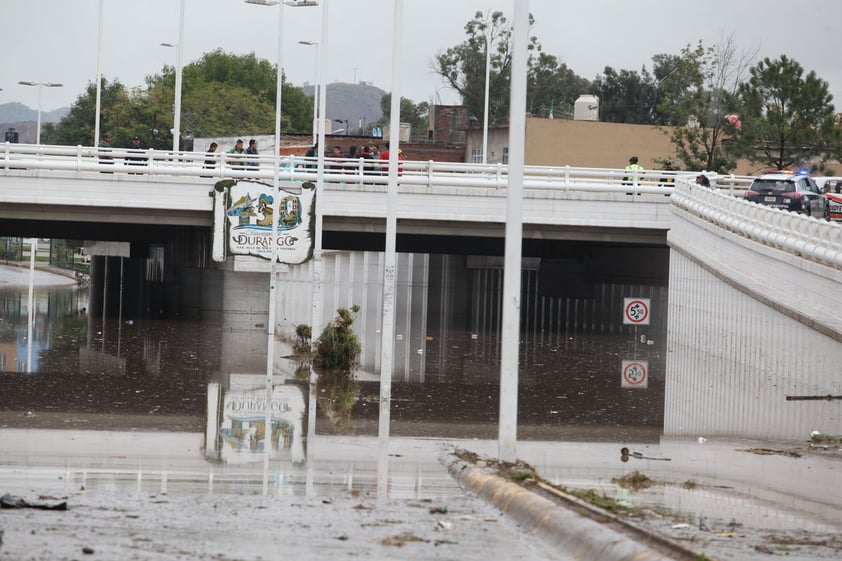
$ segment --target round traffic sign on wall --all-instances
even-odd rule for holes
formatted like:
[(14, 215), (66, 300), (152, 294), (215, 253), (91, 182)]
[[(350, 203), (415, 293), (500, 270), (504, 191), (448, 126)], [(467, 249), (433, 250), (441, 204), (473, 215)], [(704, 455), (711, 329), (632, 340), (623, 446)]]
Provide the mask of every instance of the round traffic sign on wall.
[(621, 388), (646, 388), (648, 385), (648, 361), (622, 361), (622, 371)]
[(623, 323), (634, 325), (649, 325), (650, 311), (650, 299), (646, 298), (624, 298), (624, 312)]

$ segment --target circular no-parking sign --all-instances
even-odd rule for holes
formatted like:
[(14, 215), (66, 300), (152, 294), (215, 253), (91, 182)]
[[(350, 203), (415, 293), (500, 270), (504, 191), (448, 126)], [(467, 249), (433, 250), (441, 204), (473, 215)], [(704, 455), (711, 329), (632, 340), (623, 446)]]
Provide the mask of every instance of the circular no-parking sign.
[(650, 299), (646, 298), (624, 298), (624, 316), (623, 320), (624, 324), (641, 325), (649, 325), (650, 311)]
[(648, 384), (648, 361), (622, 361), (622, 374), (621, 387), (628, 388), (646, 388)]

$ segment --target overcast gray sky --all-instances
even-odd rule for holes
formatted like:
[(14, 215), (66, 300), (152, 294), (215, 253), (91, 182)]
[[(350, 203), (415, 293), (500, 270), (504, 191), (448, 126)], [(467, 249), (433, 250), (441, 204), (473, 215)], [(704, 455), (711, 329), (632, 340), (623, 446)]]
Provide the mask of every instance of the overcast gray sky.
[[(593, 79), (607, 64), (617, 69), (651, 68), (652, 56), (659, 53), (678, 54), (681, 48), (702, 39), (709, 47), (725, 36), (733, 34), (740, 48), (774, 58), (786, 54), (828, 82), (838, 111), (842, 109), (842, 0), (706, 0), (700, 3), (683, 0), (530, 0), (530, 9), (536, 20), (533, 30), (546, 52), (553, 54), (584, 78)], [(71, 104), (96, 74), (99, 0), (0, 0), (0, 31), (6, 54), (0, 70), (0, 103), (18, 101), (37, 109), (37, 88), (18, 85), (19, 80), (64, 83), (64, 88), (43, 88), (42, 109), (46, 111)], [(176, 50), (160, 46), (161, 42), (177, 43), (179, 27), (179, 0), (104, 0), (102, 72), (108, 79), (117, 78), (129, 87), (142, 86), (144, 77), (176, 62)], [(445, 104), (459, 101), (430, 70), (430, 61), (439, 52), (464, 40), (464, 25), (478, 11), (503, 10), (511, 22), (515, 0), (404, 0), (402, 95), (416, 102), (432, 100), (436, 93)], [(329, 0), (329, 30), (323, 53), (328, 62), (327, 82), (367, 81), (387, 91), (391, 88), (393, 0)], [(217, 48), (240, 55), (251, 52), (274, 63), (277, 58), (278, 8), (245, 4), (242, 0), (186, 0), (184, 31), (184, 65)], [(284, 69), (291, 84), (315, 83), (316, 49), (297, 44), (301, 40), (320, 40), (322, 7), (284, 8)]]

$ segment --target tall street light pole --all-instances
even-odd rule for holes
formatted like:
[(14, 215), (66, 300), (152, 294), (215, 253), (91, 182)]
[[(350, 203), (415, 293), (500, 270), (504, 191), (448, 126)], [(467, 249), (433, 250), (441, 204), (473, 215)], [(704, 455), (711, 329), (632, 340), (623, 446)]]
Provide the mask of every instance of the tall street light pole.
[(175, 83), (175, 95), (173, 145), (173, 152), (176, 153), (180, 151), (181, 121), (182, 76), (183, 53), (185, 0), (180, 0), (179, 27), (179, 33), (178, 42), (176, 47), (177, 55), (177, 61)]
[(312, 133), (313, 137), (312, 142), (314, 146), (317, 142), (318, 130), (319, 108), (319, 82), (320, 64), (321, 50), (319, 41), (302, 40), (297, 43), (304, 45), (316, 47), (316, 83), (314, 89), (314, 107), (313, 128)]
[(483, 138), (482, 164), (487, 163), (488, 133), (489, 123), (489, 104), (490, 82), (490, 55), (491, 31), (492, 27), (489, 25), (485, 39), (486, 52), (485, 75), (484, 98)]
[(174, 109), (173, 116), (173, 152), (176, 153), (180, 150), (181, 122), (182, 75), (182, 67), (184, 23), (184, 18), (185, 0), (181, 0), (180, 5), (179, 28), (179, 38), (177, 43), (163, 42), (159, 44), (162, 46), (176, 49), (176, 64)]
[[(311, 343), (315, 341), (316, 333), (320, 332), (320, 326), (322, 322), (323, 294), (322, 280), (323, 276), (323, 258), (322, 254), (323, 238), (323, 208), (321, 198), (324, 187), (325, 157), (325, 134), (326, 90), (323, 78), (326, 74), (328, 50), (325, 50), (320, 56), (317, 78), (319, 120), (317, 128), (318, 132), (317, 169), (316, 185), (313, 202), (313, 211), (314, 233), (312, 266), (311, 335)], [(308, 445), (307, 449), (308, 459), (308, 475), (313, 469), (313, 451), (316, 447), (309, 444), (315, 440), (315, 406), (311, 405), (308, 414)], [(321, 44), (327, 47), (329, 26), (329, 0), (324, 0), (322, 8), (320, 39)], [(317, 375), (311, 360), (309, 385), (310, 389), (311, 403), (315, 403), (315, 394)]]
[(507, 191), (502, 317), (500, 373), (500, 400), (498, 430), (498, 456), (502, 461), (512, 462), (516, 460), (520, 328), (523, 219), (523, 186), (525, 155), (526, 104), (528, 56), (528, 42), (529, 0), (517, 0), (514, 7), (509, 128), (509, 169)]
[(25, 81), (19, 81), (18, 84), (28, 86), (37, 86), (38, 88), (37, 122), (36, 140), (36, 144), (40, 146), (41, 128), (41, 119), (42, 97), (42, 87), (61, 87), (64, 85), (60, 83)]
[(175, 95), (173, 145), (173, 152), (176, 153), (180, 151), (181, 121), (182, 76), (184, 32), (184, 22), (185, 0), (180, 0), (179, 28), (179, 34), (178, 43), (176, 48), (177, 54), (177, 61), (175, 83)]
[(272, 445), (270, 436), (272, 432), (271, 403), (274, 390), (273, 382), (275, 330), (276, 318), (277, 255), (280, 186), (281, 109), (282, 105), (283, 61), (283, 2), (261, 0), (245, 0), (246, 3), (268, 6), (278, 5), (278, 39), (277, 62), (274, 160), (273, 185), (271, 243), (269, 274), (269, 288), (267, 344), (266, 383), (266, 404), (264, 434), (265, 465), (263, 491), (265, 496), (268, 492), (268, 461), (272, 451)]
[(100, 138), (101, 110), (101, 58), (102, 48), (103, 26), (103, 4), (104, 0), (99, 0), (98, 33), (97, 55), (96, 74), (95, 130), (93, 142), (92, 146), (97, 146)]
[(397, 269), (396, 245), (398, 193), (398, 170), (401, 92), (403, 0), (395, 0), (393, 17), (392, 72), (388, 177), (386, 207), (386, 232), (384, 256), (381, 337), (380, 398), (378, 433), (378, 500), (383, 501), (387, 495), (388, 481), (388, 447), (390, 436), (390, 416), (392, 381), (394, 359), (395, 315), (394, 305), (396, 299)]
[(487, 163), (488, 131), (489, 107), (490, 79), (491, 53), (491, 45), (493, 26), (493, 20), (488, 19), (484, 20), (472, 20), (476, 23), (480, 24), (484, 29), (485, 49), (486, 53), (485, 70), (484, 97), (483, 137), (482, 152), (482, 164)]

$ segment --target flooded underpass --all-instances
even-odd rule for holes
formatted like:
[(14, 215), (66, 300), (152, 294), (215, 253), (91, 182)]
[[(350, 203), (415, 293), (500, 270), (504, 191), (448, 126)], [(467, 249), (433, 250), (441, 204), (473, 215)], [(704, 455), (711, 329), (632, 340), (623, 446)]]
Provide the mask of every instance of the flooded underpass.
[[(311, 548), (344, 545), (376, 527), (379, 541), (402, 535), (409, 541), (399, 551), (401, 558), (430, 558), (430, 553), (407, 537), (448, 549), (445, 558), (485, 558), (494, 551), (530, 558), (564, 558), (556, 552), (533, 549), (515, 527), (504, 529), (497, 510), (465, 502), (459, 486), (441, 464), (458, 447), (491, 459), (497, 455), (498, 341), (475, 326), (428, 331), (423, 375), (409, 371), (393, 377), (390, 435), (385, 449), (378, 440), (379, 383), (375, 370), (362, 368), (352, 380), (310, 383), (308, 370), (288, 354), (292, 341), (278, 341), (284, 357), (276, 360), (273, 398), (281, 414), (272, 417), (272, 445), (266, 450), (264, 376), (254, 372), (222, 372), (221, 342), (226, 330), (219, 322), (114, 318), (91, 314), (87, 286), (38, 284), (34, 297), (35, 319), (29, 337), (27, 290), (17, 282), (0, 284), (2, 365), (0, 376), (0, 490), (49, 503), (52, 497), (75, 501), (86, 514), (108, 510), (140, 517), (158, 501), (174, 511), (155, 514), (166, 524), (198, 525), (230, 500), (232, 511), (249, 512), (262, 522), (268, 512), (290, 526), (317, 526), (322, 516), (333, 528), (309, 539)], [(834, 558), (839, 552), (842, 487), (838, 446), (810, 447), (806, 433), (803, 442), (751, 442), (709, 435), (679, 438), (663, 436), (666, 332), (634, 326), (585, 326), (581, 318), (584, 305), (614, 313), (626, 290), (599, 289), (613, 305), (593, 302), (560, 305), (523, 345), (518, 417), (518, 456), (533, 467), (542, 478), (569, 491), (590, 490), (633, 521), (716, 558), (749, 559), (784, 553), (791, 559)], [(345, 526), (323, 511), (341, 506), (361, 513), (382, 511), (382, 517)], [(624, 362), (646, 361), (646, 386), (629, 388)], [(0, 559), (13, 559), (9, 538), (20, 515), (9, 509), (0, 518), (6, 537)], [(233, 541), (247, 560), (269, 555), (259, 547), (242, 545), (257, 538), (247, 531)], [(167, 533), (164, 538), (201, 558), (209, 553)], [(654, 308), (663, 298), (656, 289), (638, 287), (633, 297), (645, 292)], [(650, 480), (645, 486), (626, 485), (624, 479), (638, 473)], [(295, 505), (298, 518), (273, 510), (278, 504)], [(393, 556), (367, 547), (360, 550), (377, 559)], [(159, 558), (134, 551), (135, 559)], [(489, 526), (501, 536), (488, 541)], [(295, 551), (308, 551), (303, 541)]]

